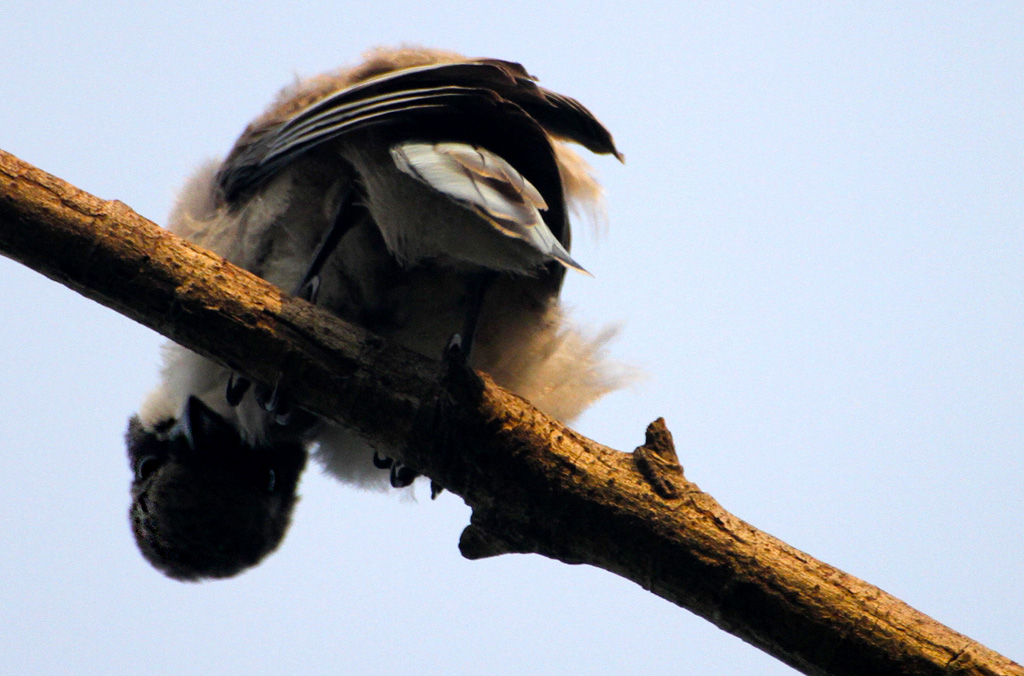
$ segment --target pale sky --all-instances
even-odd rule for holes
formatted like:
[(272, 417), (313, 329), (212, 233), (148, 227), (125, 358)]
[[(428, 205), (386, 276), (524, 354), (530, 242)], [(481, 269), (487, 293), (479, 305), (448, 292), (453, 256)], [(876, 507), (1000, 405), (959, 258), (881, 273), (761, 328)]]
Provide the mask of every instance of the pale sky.
[[(564, 296), (583, 325), (623, 327), (611, 354), (648, 372), (646, 380), (599, 403), (575, 426), (582, 434), (623, 451), (642, 443), (645, 424), (666, 417), (688, 476), (735, 514), (792, 545), (874, 584), (1013, 660), (1024, 661), (1024, 107), (1024, 6), (1020, 3), (728, 3), (516, 2), (166, 3), (166, 7), (6, 0), (0, 21), (0, 147), (103, 198), (118, 199), (162, 223), (178, 186), (200, 161), (223, 154), (282, 84), (353, 61), (370, 45), (410, 42), (521, 62), (546, 86), (581, 100), (610, 128), (628, 163), (593, 158), (607, 191), (608, 231), (598, 239), (579, 229), (572, 255), (596, 276), (570, 275)], [(121, 441), (127, 418), (157, 378), (159, 336), (6, 259), (0, 258), (0, 477), (0, 674), (268, 674), (788, 674), (794, 671), (704, 621), (607, 572), (527, 555), (466, 562), (456, 548), (469, 509), (450, 493), (431, 503), (423, 486), (417, 502), (358, 492), (308, 470), (292, 531), (279, 552), (238, 579), (193, 585), (165, 580), (137, 554), (127, 522), (129, 472)]]

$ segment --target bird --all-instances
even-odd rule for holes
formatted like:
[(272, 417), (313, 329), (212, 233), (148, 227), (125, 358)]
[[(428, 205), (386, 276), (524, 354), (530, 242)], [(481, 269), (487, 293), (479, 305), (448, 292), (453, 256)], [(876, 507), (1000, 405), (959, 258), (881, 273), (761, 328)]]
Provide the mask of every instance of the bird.
[[(519, 63), (419, 47), (371, 49), (359, 64), (292, 83), (247, 127), (224, 158), (203, 164), (184, 185), (169, 217), (168, 229), (334, 314), (430, 358), (439, 359), (454, 345), (470, 365), (561, 421), (570, 422), (598, 398), (626, 383), (627, 371), (604, 354), (613, 330), (591, 332), (574, 325), (558, 297), (566, 272), (587, 272), (570, 254), (570, 213), (600, 213), (602, 194), (589, 166), (569, 144), (623, 160), (609, 131), (580, 102), (542, 87)], [(164, 345), (159, 382), (129, 421), (126, 439), (132, 473), (130, 523), (141, 553), (157, 570), (185, 582), (230, 577), (255, 565), (278, 547), (290, 523), (300, 478), (309, 456), (341, 482), (368, 489), (405, 489), (417, 474), (350, 430), (288, 405), (272, 382), (254, 384), (227, 368), (172, 342)]]

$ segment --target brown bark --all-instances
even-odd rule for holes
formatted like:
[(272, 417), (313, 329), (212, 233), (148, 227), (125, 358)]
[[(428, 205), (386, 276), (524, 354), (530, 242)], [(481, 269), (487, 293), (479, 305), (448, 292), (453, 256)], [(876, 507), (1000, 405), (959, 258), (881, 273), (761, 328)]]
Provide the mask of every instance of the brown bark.
[(544, 416), (525, 401), (495, 386), (489, 379), (456, 367), (440, 374), (438, 365), (337, 319), (157, 227), (121, 203), (102, 201), (0, 151), (0, 252), (256, 380), (273, 381), (280, 373), (291, 401), (363, 432), (441, 485), (463, 497), (474, 511), (459, 545), (465, 557), (478, 558), (509, 552), (538, 553), (570, 563), (587, 563), (612, 571), (695, 613), (807, 674), (1024, 674), (1021, 666), (940, 624), (879, 589), (808, 556), (731, 515), (684, 476), (665, 425), (660, 419), (648, 428), (646, 442), (630, 454), (609, 449)]

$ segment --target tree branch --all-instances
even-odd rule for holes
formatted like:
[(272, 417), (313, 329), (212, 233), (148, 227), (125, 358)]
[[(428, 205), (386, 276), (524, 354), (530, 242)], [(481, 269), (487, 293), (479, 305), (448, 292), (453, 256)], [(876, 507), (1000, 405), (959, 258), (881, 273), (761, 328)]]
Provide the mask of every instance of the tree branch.
[(337, 319), (159, 228), (119, 202), (98, 199), (0, 150), (0, 252), (194, 350), (262, 382), (273, 382), (280, 373), (290, 400), (366, 435), (467, 502), (474, 512), (458, 546), (468, 559), (513, 552), (537, 553), (569, 563), (586, 563), (614, 572), (691, 611), (807, 674), (1024, 674), (1021, 666), (922, 614), (879, 589), (811, 557), (734, 517), (684, 476), (666, 426), (660, 418), (649, 426), (645, 443), (630, 454), (607, 448), (543, 415), (524, 400), (494, 385), (487, 376), (457, 369), (440, 374), (438, 364)]

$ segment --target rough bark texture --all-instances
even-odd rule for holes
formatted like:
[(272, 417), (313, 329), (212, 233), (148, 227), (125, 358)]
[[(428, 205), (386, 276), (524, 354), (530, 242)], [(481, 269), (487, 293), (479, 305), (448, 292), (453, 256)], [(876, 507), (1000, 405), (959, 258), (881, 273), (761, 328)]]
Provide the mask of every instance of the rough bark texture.
[(459, 545), (465, 557), (478, 558), (511, 552), (538, 553), (569, 563), (587, 563), (614, 572), (695, 613), (807, 674), (1024, 674), (1021, 666), (923, 615), (883, 591), (811, 557), (734, 517), (683, 475), (668, 430), (660, 418), (649, 426), (645, 443), (630, 454), (609, 449), (544, 416), (525, 401), (495, 386), (489, 379), (455, 366), (441, 374), (438, 365), (342, 322), (158, 228), (120, 203), (102, 201), (0, 151), (0, 252), (204, 354), (266, 383), (283, 373), (290, 400), (364, 432), (441, 485), (464, 498), (474, 511)]

